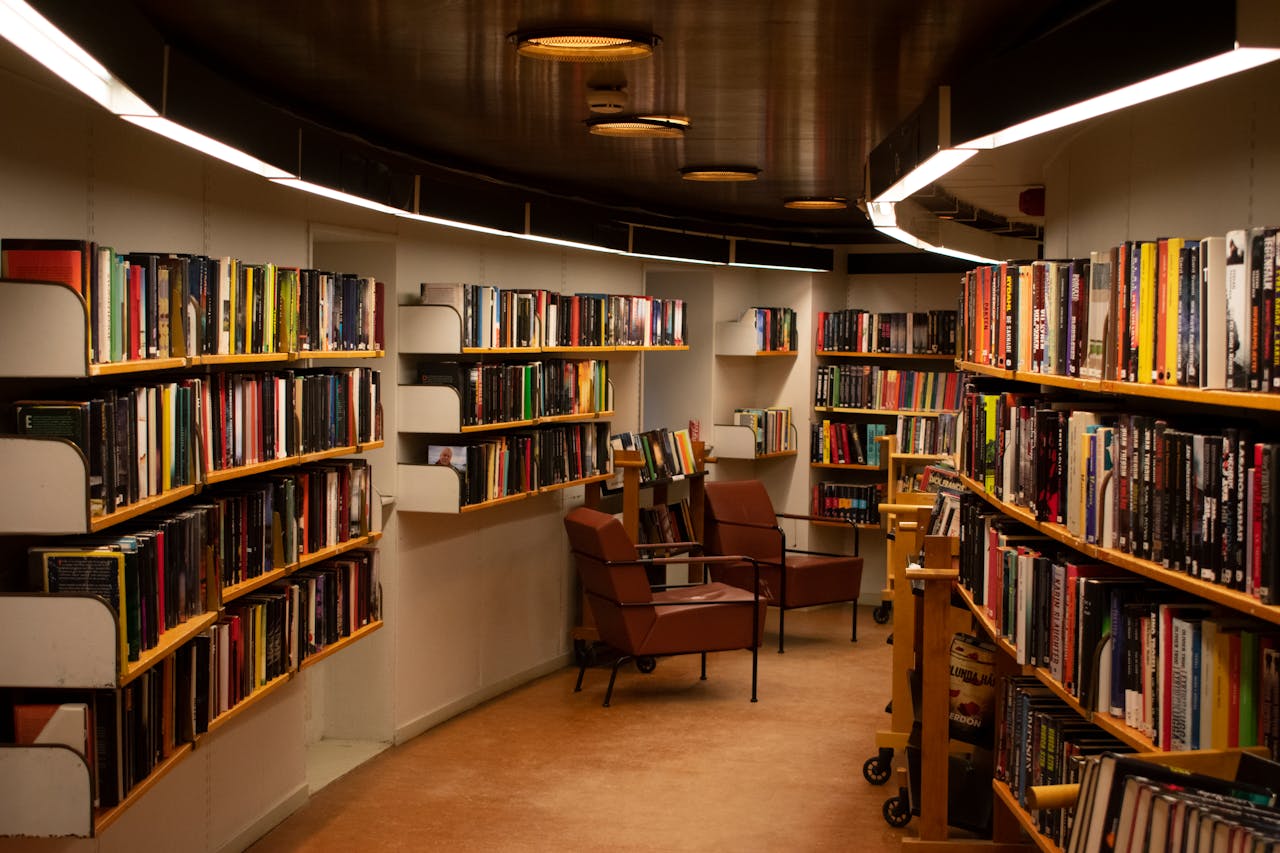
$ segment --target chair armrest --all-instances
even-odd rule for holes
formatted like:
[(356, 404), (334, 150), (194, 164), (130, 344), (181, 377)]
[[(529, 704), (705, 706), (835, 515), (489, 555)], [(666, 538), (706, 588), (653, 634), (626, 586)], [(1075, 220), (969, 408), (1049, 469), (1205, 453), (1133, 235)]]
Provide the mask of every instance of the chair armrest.
[(695, 541), (679, 541), (675, 542), (651, 543), (641, 543), (634, 546), (638, 551), (643, 550), (674, 549), (685, 548), (699, 548), (703, 547), (703, 543)]
[(763, 530), (774, 530), (781, 533), (780, 529), (775, 525), (766, 524), (751, 522), (739, 521), (717, 520), (716, 524), (727, 526), (744, 527)]
[(831, 552), (825, 552), (801, 549), (792, 549), (790, 548), (786, 550), (788, 554), (800, 554), (816, 556), (833, 557), (859, 557), (859, 553), (847, 554), (843, 554)]
[(826, 556), (860, 556), (860, 530), (857, 524), (849, 519), (790, 513), (776, 513), (775, 515), (779, 518), (820, 522), (845, 522), (854, 532), (854, 547), (852, 555), (843, 555), (809, 551), (802, 551), (795, 549), (787, 549), (791, 553), (805, 553)]

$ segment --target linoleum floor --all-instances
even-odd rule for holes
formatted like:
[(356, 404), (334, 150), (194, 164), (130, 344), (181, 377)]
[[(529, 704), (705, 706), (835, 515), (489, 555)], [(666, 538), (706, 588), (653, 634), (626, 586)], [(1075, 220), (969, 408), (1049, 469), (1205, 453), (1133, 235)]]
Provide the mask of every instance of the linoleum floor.
[(891, 829), (881, 817), (882, 802), (896, 791), (895, 782), (878, 788), (863, 780), (862, 763), (875, 753), (874, 732), (887, 728), (891, 648), (885, 641), (891, 627), (874, 624), (869, 606), (859, 609), (859, 642), (849, 642), (849, 605), (788, 612), (786, 654), (776, 654), (776, 611), (770, 610), (765, 645), (759, 656), (759, 703), (749, 700), (750, 656), (746, 651), (709, 655), (707, 682), (698, 680), (698, 656), (659, 659), (655, 672), (642, 674), (629, 664), (620, 671), (611, 708), (601, 708), (609, 668), (588, 668), (582, 693), (572, 693), (577, 668), (568, 667), (505, 694), (380, 754), (329, 785), (251, 848), (254, 853), (287, 851), (858, 851), (896, 850), (913, 828)]

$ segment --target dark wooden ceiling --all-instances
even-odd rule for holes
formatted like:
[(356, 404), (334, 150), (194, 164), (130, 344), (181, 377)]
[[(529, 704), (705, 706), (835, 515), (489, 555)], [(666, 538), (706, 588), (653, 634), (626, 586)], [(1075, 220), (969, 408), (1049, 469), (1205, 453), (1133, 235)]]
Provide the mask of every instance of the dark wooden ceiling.
[[(1020, 38), (1068, 5), (1060, 0), (674, 0), (272, 0), (221, 0), (215, 3), (132, 0), (170, 43), (217, 71), (313, 121), (427, 161), (519, 185), (665, 217), (696, 231), (752, 226), (786, 237), (845, 243), (872, 239), (862, 212), (814, 213), (785, 210), (781, 203), (789, 196), (861, 196), (866, 155), (935, 88), (983, 56)], [(557, 23), (622, 25), (653, 32), (662, 40), (651, 59), (595, 65), (545, 62), (518, 56), (506, 36), (518, 28)], [(586, 91), (590, 85), (625, 86), (634, 112), (687, 114), (692, 125), (682, 140), (608, 139), (586, 133)], [(762, 170), (754, 183), (714, 184), (681, 181), (680, 166), (742, 163)]]

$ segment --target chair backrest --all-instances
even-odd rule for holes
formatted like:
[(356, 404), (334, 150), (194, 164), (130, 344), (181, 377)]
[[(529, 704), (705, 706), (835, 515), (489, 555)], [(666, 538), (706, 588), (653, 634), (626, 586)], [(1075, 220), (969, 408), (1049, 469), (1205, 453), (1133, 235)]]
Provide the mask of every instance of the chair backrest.
[(614, 516), (586, 507), (578, 507), (566, 514), (564, 522), (580, 579), (602, 640), (620, 651), (632, 652), (648, 632), (656, 616), (653, 607), (642, 606), (653, 602), (652, 591), (645, 568), (639, 561), (638, 553), (622, 525)]
[[(764, 484), (758, 480), (714, 481), (705, 484), (706, 511), (705, 524), (706, 551), (711, 554), (741, 554), (778, 565), (783, 561), (782, 538), (775, 529), (777, 522), (772, 503)], [(723, 524), (720, 522), (736, 522), (765, 526), (769, 529), (749, 528)]]

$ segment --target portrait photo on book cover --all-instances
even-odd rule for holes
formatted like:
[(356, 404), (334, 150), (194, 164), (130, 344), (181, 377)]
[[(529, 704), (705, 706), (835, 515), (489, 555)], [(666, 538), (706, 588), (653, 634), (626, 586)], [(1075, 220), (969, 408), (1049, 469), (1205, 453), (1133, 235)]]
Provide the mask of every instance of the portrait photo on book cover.
[(431, 445), (428, 450), (428, 464), (452, 467), (458, 472), (465, 473), (467, 465), (467, 448), (463, 446), (439, 445)]

